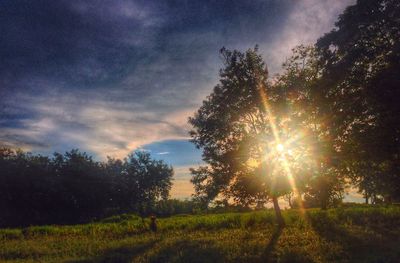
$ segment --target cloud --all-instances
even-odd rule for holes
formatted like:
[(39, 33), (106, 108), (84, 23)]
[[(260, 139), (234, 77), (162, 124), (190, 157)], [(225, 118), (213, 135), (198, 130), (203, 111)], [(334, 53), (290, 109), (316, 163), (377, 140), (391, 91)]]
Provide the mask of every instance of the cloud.
[[(132, 1), (126, 0), (104, 1), (100, 0), (54, 1), (49, 0), (16, 2), (11, 0), (0, 1), (0, 9), (4, 11), (0, 19), (0, 31), (3, 37), (0, 46), (0, 144), (43, 153), (61, 152), (75, 148), (87, 151), (100, 159), (110, 156), (122, 158), (135, 149), (147, 149), (161, 156), (176, 167), (195, 165), (201, 162), (200, 153), (187, 142), (189, 126), (187, 120), (196, 110), (218, 81), (218, 69), (222, 66), (218, 51), (222, 46), (244, 50), (258, 44), (272, 72), (279, 72), (281, 63), (290, 55), (290, 49), (300, 43), (312, 43), (325, 32), (330, 30), (337, 16), (352, 0), (324, 1), (315, 0), (197, 1)], [(179, 173), (177, 182), (182, 192), (189, 193), (188, 171)]]
[(294, 6), (292, 10), (285, 20), (279, 34), (270, 42), (260, 45), (261, 49), (264, 53), (271, 73), (277, 73), (281, 70), (281, 65), (291, 54), (291, 49), (300, 44), (310, 45), (316, 42), (318, 38), (322, 37), (324, 33), (326, 33), (332, 30), (335, 22), (344, 9), (351, 4), (355, 3), (355, 0), (348, 0), (324, 1), (318, 0), (300, 0), (292, 2)]
[(301, 43), (312, 43), (325, 32), (330, 31), (338, 15), (352, 0), (325, 1), (315, 0), (275, 0), (165, 1), (120, 0), (110, 1), (95, 0), (57, 1), (48, 0), (34, 1), (21, 1), (5, 0), (0, 2), (1, 15), (0, 68), (0, 144), (46, 154), (79, 148), (92, 154), (98, 159), (104, 159), (108, 156), (122, 158), (134, 150), (145, 150), (153, 153), (175, 167), (176, 174), (172, 195), (176, 197), (186, 197), (193, 193), (188, 167), (201, 164), (201, 153), (188, 142), (188, 125), (187, 118), (193, 114), (218, 81), (218, 69), (222, 66), (218, 51), (222, 47), (244, 50), (259, 45), (271, 72), (279, 73), (281, 63), (289, 56), (291, 48)]
[(46, 146), (51, 149), (57, 149), (59, 144), (66, 143), (71, 146), (78, 147), (91, 152), (101, 159), (110, 156), (122, 158), (135, 149), (152, 142), (167, 139), (187, 139), (187, 133), (182, 127), (182, 119), (187, 119), (186, 110), (178, 110), (173, 112), (159, 113), (138, 110), (141, 106), (135, 106), (125, 102), (117, 103), (100, 100), (79, 101), (64, 94), (62, 98), (55, 97), (42, 99), (26, 97), (25, 102), (35, 115), (26, 120), (19, 120), (17, 128), (3, 128), (0, 134), (0, 139), (5, 141), (10, 139), (7, 134), (20, 135), (15, 140), (24, 136), (26, 141), (43, 141), (47, 142)]

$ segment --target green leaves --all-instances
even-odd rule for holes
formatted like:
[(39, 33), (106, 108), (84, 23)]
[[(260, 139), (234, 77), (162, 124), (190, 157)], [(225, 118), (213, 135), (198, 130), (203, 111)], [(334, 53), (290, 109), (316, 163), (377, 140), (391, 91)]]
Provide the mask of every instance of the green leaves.
[(85, 222), (118, 212), (134, 211), (143, 214), (149, 213), (158, 200), (167, 198), (172, 184), (173, 169), (162, 161), (152, 159), (148, 153), (138, 152), (123, 160), (109, 159), (105, 162), (96, 162), (88, 154), (75, 150), (62, 154), (56, 153), (53, 158), (0, 148), (0, 208), (3, 212), (0, 218), (0, 226), (18, 226), (36, 224), (60, 224)]
[(257, 52), (258, 48), (248, 50), (244, 53), (234, 50), (221, 49), (221, 53), (225, 67), (220, 70), (220, 83), (216, 85), (213, 92), (206, 99), (194, 117), (189, 118), (189, 123), (194, 127), (190, 133), (193, 143), (203, 150), (203, 158), (210, 166), (196, 170), (192, 170), (194, 177), (192, 181), (195, 185), (196, 195), (214, 199), (219, 193), (223, 193), (226, 197), (241, 192), (237, 189), (246, 189), (240, 186), (232, 186), (232, 183), (237, 184), (241, 183), (240, 177), (251, 173), (244, 163), (249, 159), (261, 155), (259, 143), (256, 138), (261, 134), (266, 134), (268, 129), (265, 120), (265, 112), (260, 94), (260, 89), (266, 89), (268, 73), (262, 58)]

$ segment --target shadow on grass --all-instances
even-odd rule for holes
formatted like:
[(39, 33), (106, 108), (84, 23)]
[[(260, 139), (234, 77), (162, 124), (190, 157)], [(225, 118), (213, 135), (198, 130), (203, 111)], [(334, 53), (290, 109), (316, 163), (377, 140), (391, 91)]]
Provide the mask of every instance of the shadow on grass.
[(223, 253), (216, 247), (214, 243), (210, 241), (198, 240), (182, 240), (177, 242), (172, 243), (162, 248), (155, 254), (149, 257), (145, 262), (195, 262), (226, 262)]
[(284, 227), (282, 226), (278, 226), (274, 231), (266, 247), (265, 248), (264, 252), (260, 259), (259, 258), (258, 262), (264, 262), (271, 263), (275, 262), (288, 263), (304, 263), (313, 262), (308, 256), (300, 253), (296, 251), (286, 251), (279, 255), (276, 252), (276, 247), (280, 237), (284, 229)]
[(266, 259), (262, 261), (267, 262), (276, 262), (277, 260), (276, 256), (274, 253), (275, 248), (280, 236), (281, 236), (282, 232), (284, 228), (283, 226), (278, 226), (274, 231), (265, 249), (262, 259)]
[(137, 244), (130, 246), (124, 246), (114, 249), (107, 250), (99, 256), (91, 259), (68, 261), (65, 263), (121, 263), (136, 262), (135, 259), (139, 262), (200, 262), (225, 262), (224, 255), (215, 246), (213, 242), (207, 241), (185, 240), (164, 244), (161, 248), (152, 250), (158, 241), (147, 242), (142, 244)]
[(125, 245), (117, 248), (111, 249), (105, 251), (100, 255), (91, 259), (75, 260), (64, 262), (67, 263), (130, 263), (135, 258), (141, 254), (152, 248), (158, 241), (154, 239), (153, 241), (140, 243), (141, 244), (129, 245)]
[(343, 256), (347, 258), (330, 258), (329, 260), (339, 261), (362, 262), (372, 262), (376, 263), (381, 262), (399, 262), (397, 258), (400, 258), (400, 247), (398, 244), (399, 239), (391, 237), (375, 231), (371, 228), (356, 225), (346, 226), (329, 217), (327, 213), (322, 211), (317, 217), (310, 217), (311, 228), (321, 237), (326, 240), (340, 245), (345, 253)]

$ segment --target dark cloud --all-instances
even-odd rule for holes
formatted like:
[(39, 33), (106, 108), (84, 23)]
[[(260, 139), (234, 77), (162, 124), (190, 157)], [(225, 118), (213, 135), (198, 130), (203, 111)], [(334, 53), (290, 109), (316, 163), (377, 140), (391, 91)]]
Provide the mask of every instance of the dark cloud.
[(246, 49), (260, 43), (268, 64), (275, 72), (293, 46), (301, 41), (311, 42), (331, 27), (336, 16), (351, 0), (331, 1), (307, 0), (258, 0), (158, 1), (102, 0), (94, 1), (40, 0), (34, 1), (2, 0), (0, 7), (0, 144), (18, 146), (35, 151), (62, 150), (78, 147), (94, 153), (100, 158), (110, 155), (121, 157), (136, 148), (159, 140), (187, 138), (187, 117), (192, 114), (217, 81), (220, 64), (218, 50), (222, 47)]
[(95, 88), (99, 85), (113, 85), (143, 65), (153, 65), (160, 62), (160, 56), (173, 67), (177, 64), (182, 65), (198, 62), (198, 65), (207, 53), (215, 53), (223, 45), (233, 45), (242, 43), (244, 38), (251, 43), (262, 41), (267, 31), (274, 32), (273, 28), (279, 17), (283, 17), (289, 6), (282, 1), (159, 1), (152, 4), (147, 2), (118, 0), (114, 1), (17, 1), (1, 1), (0, 30), (2, 34), (0, 45), (0, 55), (1, 59), (0, 72), (3, 81), (9, 79), (7, 84), (12, 86), (14, 81), (20, 82), (26, 78), (26, 82), (19, 86), (27, 88), (31, 79), (44, 78), (66, 82), (69, 88)]
[(109, 6), (99, 5), (105, 1), (92, 2), (91, 4), (81, 1), (53, 1), (2, 1), (1, 6), (0, 30), (2, 34), (2, 40), (0, 46), (0, 54), (2, 61), (1, 68), (1, 75), (12, 80), (30, 79), (39, 77), (68, 82), (71, 88), (78, 86), (88, 88), (105, 81), (112, 81), (124, 74), (123, 68), (132, 59), (140, 57), (140, 51), (135, 49), (142, 42), (147, 42), (151, 30), (141, 22), (142, 17), (122, 15), (124, 7), (120, 8), (121, 12), (111, 13), (106, 10), (113, 10), (115, 3)]
[(134, 149), (147, 148), (155, 158), (163, 159), (175, 166), (176, 176), (172, 195), (176, 197), (188, 197), (194, 189), (188, 180), (189, 174), (188, 167), (200, 163), (200, 154), (187, 140), (187, 120), (216, 83), (220, 65), (218, 50), (224, 46), (243, 50), (259, 44), (271, 71), (277, 72), (291, 48), (300, 43), (311, 43), (331, 28), (336, 17), (352, 0), (325, 1), (317, 0), (207, 0), (201, 1), (183, 0), (169, 1), (123, 0), (34, 0), (1, 0), (0, 8), (0, 146), (18, 147), (46, 154), (79, 148), (103, 160), (106, 156), (123, 157)]

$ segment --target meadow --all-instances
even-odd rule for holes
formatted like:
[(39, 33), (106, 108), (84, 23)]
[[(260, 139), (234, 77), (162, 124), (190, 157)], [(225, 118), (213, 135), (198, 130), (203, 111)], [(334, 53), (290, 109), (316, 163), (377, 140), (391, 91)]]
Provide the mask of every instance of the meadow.
[(149, 232), (149, 220), (127, 214), (111, 217), (95, 223), (69, 226), (35, 226), (19, 229), (0, 229), (0, 262), (78, 262), (82, 263), (97, 262), (272, 262), (398, 262), (400, 258), (400, 207), (351, 207), (326, 210), (310, 209), (305, 211), (293, 210), (282, 211), (287, 225), (281, 229), (276, 225), (273, 211), (267, 210), (243, 213), (230, 213), (195, 215), (181, 215), (157, 219), (158, 233)]

